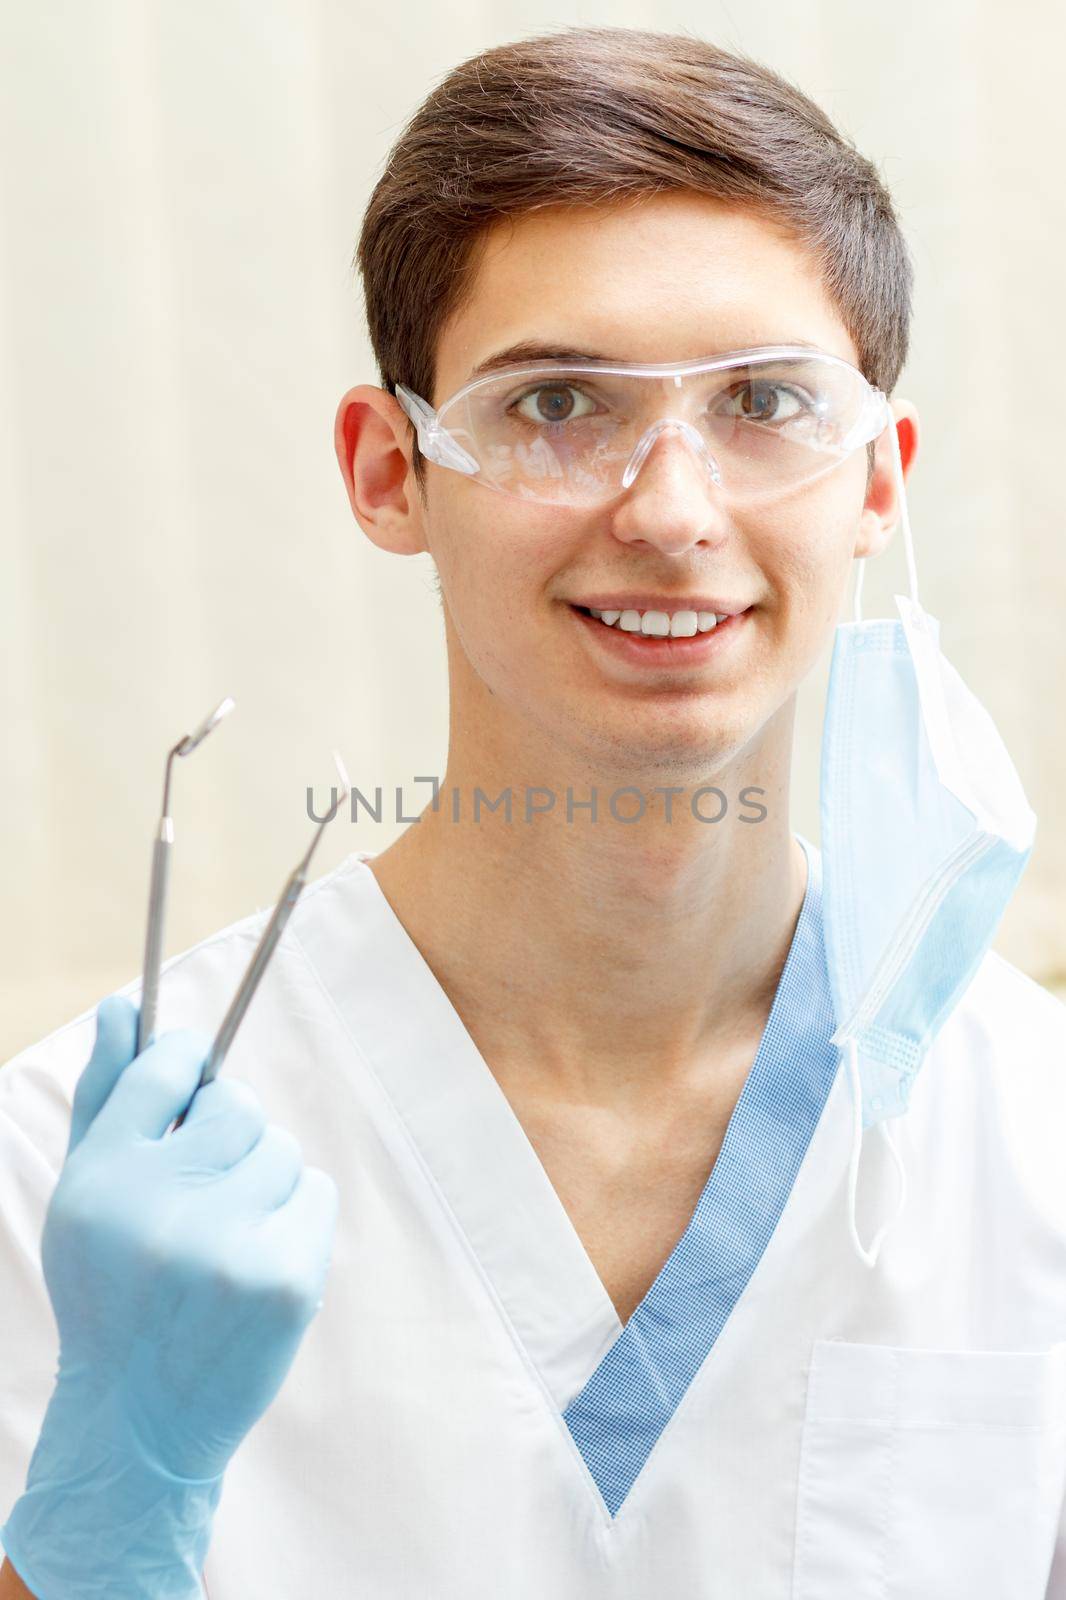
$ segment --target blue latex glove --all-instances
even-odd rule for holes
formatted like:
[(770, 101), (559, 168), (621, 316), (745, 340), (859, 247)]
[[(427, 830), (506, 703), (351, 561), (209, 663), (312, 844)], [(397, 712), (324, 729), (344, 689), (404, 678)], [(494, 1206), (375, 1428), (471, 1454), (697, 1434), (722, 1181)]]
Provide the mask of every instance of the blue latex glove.
[[(223, 1076), (196, 1092), (209, 1041), (187, 1030), (163, 1035), (135, 1059), (137, 1010), (126, 998), (112, 995), (98, 1007), (96, 1046), (76, 1088), (67, 1156), (46, 1216), (41, 1246), (43, 1271), (61, 1338), (57, 1379), (24, 1489), (0, 1534), (0, 1542), (26, 1585), (42, 1600), (187, 1600), (202, 1596), (200, 1580), (225, 1467), (246, 1434), (277, 1394), (322, 1296), (337, 1214), (337, 1188), (327, 1173), (305, 1166), (295, 1138), (267, 1121), (250, 1086)], [(181, 1129), (165, 1133), (192, 1098), (193, 1104)]]

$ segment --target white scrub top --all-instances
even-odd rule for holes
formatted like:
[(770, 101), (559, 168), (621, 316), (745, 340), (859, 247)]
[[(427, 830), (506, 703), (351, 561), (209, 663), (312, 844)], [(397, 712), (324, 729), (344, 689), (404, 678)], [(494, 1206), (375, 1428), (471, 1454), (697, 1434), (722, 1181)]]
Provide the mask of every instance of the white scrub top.
[[(1066, 1007), (996, 954), (987, 955), (916, 1078), (908, 1114), (890, 1125), (908, 1174), (908, 1202), (871, 1271), (855, 1255), (848, 1232), (846, 1190), (852, 1117), (849, 1083), (834, 1046), (821, 923), (819, 851), (806, 840), (808, 890), (766, 1028), (710, 1177), (682, 1237), (624, 1328), (530, 1142), (454, 1009), (359, 853), (307, 888), (226, 1062), (340, 1187), (340, 1214), (325, 1298), (278, 1396), (228, 1466), (205, 1571), (208, 1600), (356, 1595), (393, 1600), (1065, 1600), (1066, 1577)], [(92, 1048), (95, 1012), (86, 1013), (0, 1070), (0, 1511), (17, 1498), (54, 1380), (58, 1340), (38, 1261), (44, 1214), (64, 1156), (74, 1087)], [(262, 911), (200, 943), (164, 966), (158, 1028), (218, 1026), (269, 913)], [(885, 1141), (872, 1129), (864, 1138), (856, 1220), (865, 1243), (894, 1208), (896, 1175)]]

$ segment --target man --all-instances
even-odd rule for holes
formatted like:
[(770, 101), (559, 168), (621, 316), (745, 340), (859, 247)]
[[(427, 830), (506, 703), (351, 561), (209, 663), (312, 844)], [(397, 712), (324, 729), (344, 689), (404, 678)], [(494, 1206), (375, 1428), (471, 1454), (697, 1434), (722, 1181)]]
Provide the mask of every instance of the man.
[[(910, 268), (887, 194), (871, 167), (797, 91), (755, 64), (688, 38), (590, 29), (486, 51), (464, 62), (404, 130), (369, 206), (359, 251), (383, 388), (362, 384), (343, 396), (336, 450), (356, 522), (379, 547), (431, 555), (442, 586), (452, 720), (442, 791), (417, 824), (377, 855), (362, 853), (306, 893), (221, 1079), (199, 1093), (181, 1130), (163, 1136), (195, 1088), (203, 1041), (172, 1033), (132, 1062), (134, 1007), (125, 1000), (62, 1030), (0, 1074), (7, 1115), (4, 1274), (17, 1304), (0, 1356), (14, 1384), (2, 1441), (10, 1501), (49, 1401), (49, 1304), (32, 1254), (62, 1164), (74, 1090), (71, 1176), (44, 1250), (53, 1304), (73, 1276), (99, 1322), (99, 1279), (145, 1258), (161, 1201), (178, 1194), (190, 1130), (201, 1212), (164, 1208), (158, 1228), (175, 1253), (173, 1215), (205, 1219), (182, 1246), (185, 1298), (167, 1298), (169, 1252), (156, 1245), (142, 1354), (159, 1384), (117, 1368), (106, 1386), (89, 1384), (105, 1419), (82, 1439), (70, 1403), (45, 1419), (36, 1485), (14, 1504), (4, 1594), (194, 1593), (201, 1562), (209, 1600), (298, 1593), (392, 1597), (1066, 1597), (1066, 1195), (1050, 1127), (1066, 1112), (1066, 1010), (999, 957), (985, 953), (937, 1027), (897, 1125), (907, 1204), (876, 1254), (867, 1240), (896, 1195), (896, 1175), (879, 1142), (847, 1172), (859, 1081), (840, 1070), (820, 852), (792, 833), (787, 812), (796, 691), (837, 620), (854, 561), (881, 554), (900, 515), (918, 414), (907, 400), (873, 431), (849, 427), (891, 392), (906, 354)], [(262, 1235), (226, 1177), (254, 1158), (267, 1112), (337, 1184), (336, 1243), (328, 1203), (288, 1212), (301, 1192), (297, 1162), (263, 1206), (287, 1269), (265, 1294), (229, 1263)], [(161, 1019), (210, 1032), (238, 980), (262, 918), (209, 939), (165, 970)], [(223, 1258), (230, 1313), (243, 1332), (208, 1348), (206, 1314), (174, 1339), (160, 1307), (204, 1305)], [(138, 1220), (123, 1228), (103, 1203), (124, 1174)], [(61, 1248), (71, 1237), (90, 1250), (110, 1232), (98, 1273)], [(67, 1302), (56, 1308), (64, 1338), (89, 1340)], [(255, 1367), (254, 1401), (240, 1387), (234, 1348)]]

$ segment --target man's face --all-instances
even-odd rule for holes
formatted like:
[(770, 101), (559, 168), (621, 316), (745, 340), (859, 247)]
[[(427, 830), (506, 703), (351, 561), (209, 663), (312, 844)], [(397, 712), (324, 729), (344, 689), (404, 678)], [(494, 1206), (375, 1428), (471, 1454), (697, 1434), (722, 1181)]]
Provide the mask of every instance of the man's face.
[[(419, 507), (411, 475), (407, 491), (441, 580), (454, 712), (498, 750), (509, 738), (528, 753), (533, 735), (577, 772), (606, 766), (639, 778), (669, 771), (680, 782), (699, 780), (751, 744), (785, 706), (817, 656), (838, 613), (853, 556), (863, 551), (860, 526), (866, 494), (867, 454), (862, 448), (820, 479), (746, 504), (719, 489), (682, 437), (669, 432), (660, 437), (629, 490), (601, 507), (556, 506), (512, 498), (446, 469), (428, 465), (425, 507)], [(519, 340), (542, 340), (630, 363), (680, 362), (731, 349), (806, 340), (857, 365), (857, 353), (807, 253), (776, 225), (687, 191), (593, 209), (552, 208), (497, 226), (485, 240), (471, 297), (441, 332), (433, 405), (437, 406), (464, 384), (479, 361)], [(638, 665), (573, 608), (590, 597), (617, 591), (675, 595), (680, 610), (688, 596), (716, 596), (750, 607), (739, 628), (697, 663)], [(872, 540), (874, 516), (863, 520)]]

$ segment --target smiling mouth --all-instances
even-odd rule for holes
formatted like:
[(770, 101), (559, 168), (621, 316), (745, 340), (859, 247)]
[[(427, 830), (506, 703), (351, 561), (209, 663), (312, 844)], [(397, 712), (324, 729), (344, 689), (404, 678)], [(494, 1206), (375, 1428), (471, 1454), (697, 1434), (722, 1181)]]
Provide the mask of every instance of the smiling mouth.
[(571, 603), (571, 608), (575, 613), (627, 638), (649, 644), (668, 643), (702, 638), (735, 623), (752, 608), (730, 615), (688, 610), (672, 613), (630, 610), (599, 612), (591, 608)]

